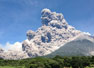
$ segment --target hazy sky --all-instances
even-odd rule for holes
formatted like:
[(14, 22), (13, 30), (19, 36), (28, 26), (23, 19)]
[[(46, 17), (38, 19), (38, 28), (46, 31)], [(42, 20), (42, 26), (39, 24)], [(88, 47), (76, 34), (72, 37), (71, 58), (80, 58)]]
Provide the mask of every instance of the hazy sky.
[(47, 8), (51, 10), (51, 11), (55, 11), (58, 12), (63, 13), (65, 18), (69, 24), (75, 27), (75, 28), (85, 32), (91, 32), (89, 33), (94, 34), (94, 0), (0, 0), (0, 44), (5, 44), (7, 42), (13, 43), (17, 41), (22, 41), (26, 39), (26, 34), (27, 30), (31, 30), (29, 29), (36, 30), (41, 26), (41, 18), (40, 20), (41, 15), (41, 11), (43, 8)]

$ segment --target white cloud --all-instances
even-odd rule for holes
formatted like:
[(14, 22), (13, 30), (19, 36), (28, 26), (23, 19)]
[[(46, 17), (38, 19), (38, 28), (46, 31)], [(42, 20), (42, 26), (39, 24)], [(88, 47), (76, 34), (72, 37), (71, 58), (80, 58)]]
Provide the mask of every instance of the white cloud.
[(84, 34), (91, 35), (89, 32), (84, 32)]
[(22, 49), (22, 43), (20, 42), (16, 42), (13, 44), (12, 44), (8, 42), (4, 45), (0, 44), (0, 48), (4, 49), (6, 51), (10, 50), (15, 51), (21, 51)]

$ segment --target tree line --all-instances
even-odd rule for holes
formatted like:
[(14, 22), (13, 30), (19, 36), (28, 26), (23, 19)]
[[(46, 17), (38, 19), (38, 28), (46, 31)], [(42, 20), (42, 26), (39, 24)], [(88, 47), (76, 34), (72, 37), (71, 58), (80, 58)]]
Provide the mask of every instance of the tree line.
[(28, 68), (65, 68), (63, 67), (71, 68), (69, 67), (74, 68), (84, 68), (88, 66), (89, 67), (93, 66), (91, 67), (93, 67), (94, 63), (94, 56), (90, 57), (92, 56), (81, 56), (77, 57), (79, 56), (75, 57), (77, 56), (71, 57), (63, 57), (56, 55), (58, 56), (52, 57), (54, 58), (49, 58), (41, 57), (31, 58), (19, 60), (5, 60), (1, 58), (0, 61), (0, 66), (15, 66), (17, 68), (17, 66), (21, 66), (18, 68), (23, 68), (21, 67)]

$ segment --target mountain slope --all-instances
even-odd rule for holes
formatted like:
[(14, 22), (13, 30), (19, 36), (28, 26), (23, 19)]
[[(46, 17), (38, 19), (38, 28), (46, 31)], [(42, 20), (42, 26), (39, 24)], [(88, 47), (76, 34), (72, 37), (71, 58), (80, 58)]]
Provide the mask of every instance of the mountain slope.
[(61, 47), (59, 49), (48, 55), (46, 56), (48, 57), (52, 57), (57, 55), (64, 56), (89, 56), (94, 55), (94, 37), (87, 35), (82, 35), (78, 37), (74, 40), (68, 43), (67, 43)]

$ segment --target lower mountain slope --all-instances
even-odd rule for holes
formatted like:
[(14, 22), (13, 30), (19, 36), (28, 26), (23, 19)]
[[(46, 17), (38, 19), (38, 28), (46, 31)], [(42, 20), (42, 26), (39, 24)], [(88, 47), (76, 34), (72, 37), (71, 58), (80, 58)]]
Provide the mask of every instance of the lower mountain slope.
[(87, 35), (86, 36), (84, 35), (82, 36), (80, 36), (76, 38), (76, 39), (72, 41), (67, 43), (61, 47), (57, 50), (53, 52), (46, 56), (47, 57), (53, 57), (57, 55), (64, 56), (89, 56), (94, 55), (94, 38)]

